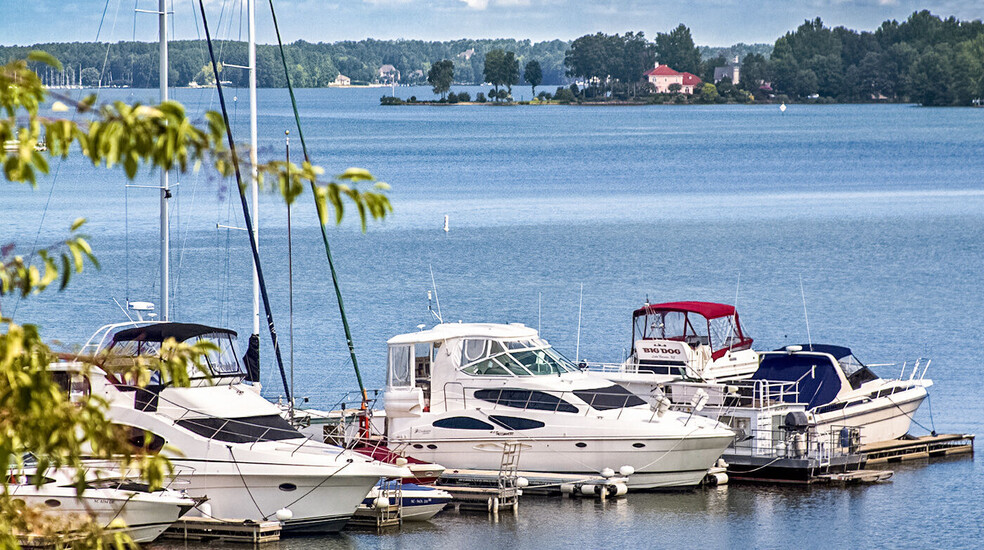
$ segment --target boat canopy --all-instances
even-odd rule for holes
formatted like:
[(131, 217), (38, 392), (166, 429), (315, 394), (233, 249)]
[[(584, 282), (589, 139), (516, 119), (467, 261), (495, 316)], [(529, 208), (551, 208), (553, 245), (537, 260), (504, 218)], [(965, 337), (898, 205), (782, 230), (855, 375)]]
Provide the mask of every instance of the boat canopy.
[(773, 352), (761, 354), (759, 367), (751, 378), (755, 380), (783, 381), (797, 383), (798, 394), (783, 394), (783, 401), (804, 403), (810, 409), (830, 403), (836, 398), (842, 387), (842, 382), (834, 361), (827, 355), (816, 353), (794, 353)]
[(707, 302), (683, 301), (648, 305), (633, 311), (633, 347), (636, 341), (652, 339), (682, 341), (694, 346), (706, 344), (712, 351), (712, 359), (718, 359), (731, 350), (742, 350), (751, 348), (753, 339), (744, 335), (735, 308), (731, 305)]
[(233, 338), (237, 338), (237, 332), (228, 329), (212, 327), (200, 324), (168, 322), (164, 323), (157, 323), (121, 330), (113, 334), (113, 343), (128, 341), (161, 343), (168, 338), (173, 338), (180, 343), (193, 338), (216, 334), (227, 334)]
[(797, 347), (801, 348), (802, 352), (809, 352), (829, 354), (836, 360), (837, 364), (852, 388), (858, 389), (863, 383), (879, 379), (877, 375), (858, 359), (854, 356), (851, 349), (847, 347), (827, 344), (801, 344), (797, 346), (787, 346), (774, 351), (781, 352)]
[(105, 367), (126, 365), (128, 358), (143, 356), (158, 356), (162, 343), (170, 337), (179, 342), (206, 340), (216, 345), (217, 349), (206, 353), (203, 361), (214, 377), (245, 374), (241, 367), (233, 343), (238, 334), (232, 330), (197, 324), (164, 322), (145, 325), (121, 330), (113, 334), (111, 343), (108, 349), (109, 355), (104, 362)]

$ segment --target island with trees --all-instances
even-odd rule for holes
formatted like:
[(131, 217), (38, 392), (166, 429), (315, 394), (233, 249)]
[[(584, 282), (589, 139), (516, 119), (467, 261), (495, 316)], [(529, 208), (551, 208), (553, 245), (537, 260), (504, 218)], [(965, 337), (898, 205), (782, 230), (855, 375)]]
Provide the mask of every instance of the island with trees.
[[(793, 102), (843, 103), (880, 102), (918, 103), (926, 106), (979, 105), (984, 93), (984, 23), (939, 16), (920, 10), (903, 21), (888, 20), (872, 32), (826, 26), (819, 18), (807, 21), (770, 44), (739, 44), (722, 48), (695, 45), (689, 28), (683, 24), (650, 40), (641, 32), (587, 34), (572, 41), (557, 40), (538, 42), (509, 39), (460, 40), (437, 42), (414, 40), (367, 40), (317, 44), (299, 41), (285, 47), (293, 82), (302, 87), (324, 87), (336, 85), (430, 85), (442, 104), (483, 103), (510, 104), (514, 86), (530, 86), (534, 103), (607, 104)], [(44, 49), (66, 62), (60, 73), (37, 63), (30, 65), (47, 85), (157, 87), (157, 44), (121, 41), (115, 44), (85, 43), (0, 47), (0, 62), (23, 58), (30, 49)], [(199, 41), (176, 41), (171, 43), (171, 81), (201, 86), (213, 85)], [(284, 72), (277, 70), (275, 47), (261, 45), (256, 52), (260, 87), (285, 87)], [(244, 65), (246, 46), (232, 40), (221, 45), (223, 61), (231, 65)], [(475, 99), (453, 87), (490, 84), (493, 90)], [(235, 86), (245, 86), (246, 72), (229, 69), (221, 76)], [(384, 97), (383, 104), (426, 103), (419, 101)]]

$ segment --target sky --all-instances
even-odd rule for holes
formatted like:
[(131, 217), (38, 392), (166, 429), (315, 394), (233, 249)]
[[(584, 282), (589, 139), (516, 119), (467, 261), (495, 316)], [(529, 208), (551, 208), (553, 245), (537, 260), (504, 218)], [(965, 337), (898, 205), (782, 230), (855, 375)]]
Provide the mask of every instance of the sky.
[[(806, 20), (820, 16), (829, 27), (842, 25), (857, 30), (874, 30), (886, 19), (902, 20), (915, 11), (927, 9), (938, 15), (970, 19), (984, 18), (984, 0), (754, 0), (283, 0), (273, 0), (284, 41), (330, 42), (368, 38), (442, 40), (461, 38), (514, 38), (538, 41), (558, 38), (568, 40), (588, 33), (642, 31), (650, 38), (683, 23), (690, 28), (697, 45), (726, 46), (736, 43), (771, 43)], [(158, 0), (0, 0), (0, 45), (80, 41), (157, 40), (156, 16), (134, 10), (156, 10)], [(212, 36), (246, 39), (245, 18), (239, 17), (245, 0), (205, 0)], [(198, 38), (202, 30), (196, 19), (198, 0), (166, 0), (174, 14), (173, 31), (177, 38)], [(257, 0), (257, 36), (259, 43), (275, 43), (268, 2)]]

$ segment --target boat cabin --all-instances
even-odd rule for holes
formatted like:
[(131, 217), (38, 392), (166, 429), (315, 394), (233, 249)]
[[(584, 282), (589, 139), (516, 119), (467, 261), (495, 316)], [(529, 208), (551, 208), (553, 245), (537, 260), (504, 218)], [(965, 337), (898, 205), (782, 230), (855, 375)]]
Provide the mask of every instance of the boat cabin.
[[(158, 357), (163, 342), (171, 338), (178, 342), (194, 342), (205, 340), (215, 345), (216, 349), (210, 351), (203, 355), (201, 366), (208, 370), (207, 374), (193, 366), (189, 366), (189, 375), (193, 382), (202, 381), (210, 377), (213, 383), (221, 379), (230, 379), (234, 382), (240, 381), (247, 375), (236, 354), (234, 343), (238, 334), (232, 330), (188, 323), (162, 322), (137, 326), (115, 331), (108, 331), (105, 338), (108, 342), (102, 347), (105, 357), (101, 365), (107, 368), (108, 372), (117, 371), (133, 365), (135, 357)], [(161, 383), (159, 371), (153, 371), (152, 376), (152, 383)]]
[(811, 410), (832, 403), (844, 389), (847, 392), (860, 389), (863, 384), (880, 379), (870, 369), (857, 359), (847, 347), (823, 344), (789, 345), (772, 352), (762, 353), (758, 370), (752, 375), (752, 379), (791, 382), (797, 382), (799, 397)]
[[(735, 308), (731, 305), (707, 302), (685, 301), (657, 304), (647, 304), (633, 312), (632, 350), (633, 362), (639, 371), (646, 371), (660, 375), (683, 376), (690, 378), (708, 378), (708, 366), (722, 366), (717, 362), (726, 357), (733, 362), (747, 363), (746, 358), (735, 353), (748, 350), (748, 354), (755, 354), (750, 351), (753, 340), (744, 333)], [(730, 374), (738, 375), (746, 374), (742, 368)], [(754, 367), (754, 362), (748, 366)]]
[(568, 373), (576, 373), (580, 370), (538, 336), (537, 331), (520, 324), (458, 324), (440, 324), (429, 330), (397, 336), (388, 341), (388, 359), (386, 405), (388, 415), (419, 414), (423, 412), (442, 411), (460, 407), (465, 388), (489, 381), (515, 382), (517, 378), (529, 380), (538, 377), (555, 377)]

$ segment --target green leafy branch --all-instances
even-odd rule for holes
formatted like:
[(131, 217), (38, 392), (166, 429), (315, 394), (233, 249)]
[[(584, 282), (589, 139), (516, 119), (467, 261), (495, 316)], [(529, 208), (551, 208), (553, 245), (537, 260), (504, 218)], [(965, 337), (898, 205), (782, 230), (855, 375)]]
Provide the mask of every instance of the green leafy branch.
[(0, 254), (0, 296), (18, 292), (22, 298), (43, 291), (53, 283), (59, 280), (59, 290), (63, 290), (68, 284), (73, 273), (82, 273), (86, 260), (98, 269), (100, 264), (93, 253), (87, 236), (77, 232), (85, 222), (85, 218), (78, 218), (69, 228), (73, 236), (48, 248), (37, 251), (38, 263), (33, 263), (19, 255), (7, 259), (5, 254)]

